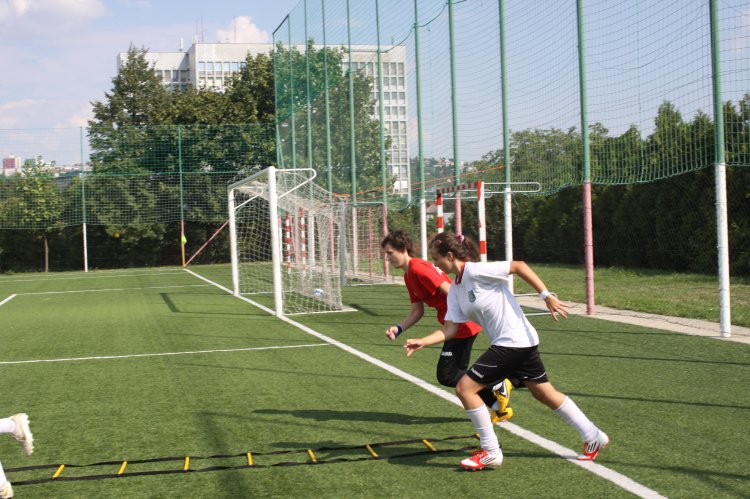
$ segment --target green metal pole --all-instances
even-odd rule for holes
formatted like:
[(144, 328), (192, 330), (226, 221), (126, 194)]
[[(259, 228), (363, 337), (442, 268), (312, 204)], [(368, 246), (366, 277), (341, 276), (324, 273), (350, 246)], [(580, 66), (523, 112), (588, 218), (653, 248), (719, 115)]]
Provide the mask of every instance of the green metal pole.
[(418, 138), (418, 161), (420, 188), (419, 200), (420, 210), (420, 227), (421, 255), (422, 259), (427, 259), (426, 201), (426, 186), (424, 164), (423, 129), (422, 113), (421, 90), (421, 77), (419, 33), (420, 32), (418, 8), (418, 0), (414, 0), (415, 63), (416, 91), (417, 120)]
[(585, 58), (584, 13), (583, 0), (577, 0), (578, 59), (579, 63), (579, 82), (583, 169), (583, 204), (584, 226), (584, 250), (587, 315), (594, 315), (594, 269), (592, 209), (591, 202), (591, 185), (590, 154), (587, 97), (587, 86)]
[(281, 136), (280, 125), (279, 121), (280, 117), (278, 112), (280, 108), (280, 86), (278, 74), (279, 55), (278, 50), (278, 46), (274, 38), (273, 55), (273, 65), (274, 87), (275, 122), (274, 126), (275, 130), (276, 150), (276, 164), (279, 168), (283, 168), (283, 156)]
[[(504, 228), (505, 258), (508, 262), (513, 260), (513, 240), (512, 217), (511, 170), (509, 129), (507, 85), (508, 81), (505, 30), (505, 0), (499, 0), (498, 4), (499, 18), (499, 36), (500, 44), (502, 121), (503, 155), (504, 178), (505, 184), (503, 201), (504, 207)], [(509, 281), (509, 287), (512, 293), (514, 289), (513, 282), (513, 276), (511, 275)]]
[(350, 6), (350, 0), (347, 0), (346, 4), (347, 12), (348, 55), (349, 87), (349, 100), (350, 122), (350, 156), (351, 182), (352, 202), (356, 203), (357, 199), (356, 156), (355, 145), (355, 119), (354, 96), (354, 92), (353, 56), (351, 48), (351, 29)]
[(182, 146), (181, 125), (177, 125), (178, 139), (178, 156), (179, 178), (180, 221), (180, 237), (181, 259), (182, 266), (185, 267), (185, 245), (186, 241), (184, 225), (184, 197), (183, 174)]
[[(449, 14), (450, 64), (451, 92), (452, 128), (453, 134), (453, 152), (454, 170), (455, 186), (460, 185), (459, 151), (458, 142), (457, 98), (457, 86), (456, 77), (454, 19), (454, 4), (455, 0), (448, 0)], [(460, 192), (456, 192), (455, 223), (457, 233), (462, 233), (461, 212), (461, 199)]]
[(85, 180), (85, 167), (84, 150), (83, 127), (81, 127), (79, 132), (80, 138), (80, 147), (81, 169), (80, 177), (81, 179), (82, 212), (82, 227), (83, 249), (84, 272), (88, 272), (88, 261), (87, 238), (87, 218)]
[(325, 0), (321, 0), (322, 12), (323, 38), (324, 81), (325, 111), (326, 137), (326, 163), (329, 198), (332, 197), (333, 186), (332, 183), (332, 169), (331, 140), (330, 117), (330, 99), (329, 92), (328, 69), (328, 52), (326, 38), (326, 27)]
[(291, 40), (291, 18), (288, 16), (287, 21), (288, 40), (289, 48), (289, 65), (290, 97), (291, 141), (292, 168), (297, 168), (296, 155), (296, 127), (295, 116), (296, 112), (295, 103), (295, 98), (293, 60), (293, 48)]
[(379, 10), (379, 0), (375, 0), (376, 21), (377, 43), (377, 59), (378, 81), (379, 124), (380, 165), (381, 169), (382, 191), (382, 203), (387, 206), (387, 185), (385, 144), (384, 125), (383, 83), (382, 74), (382, 61), (380, 33)]
[(726, 179), (725, 148), (724, 121), (720, 56), (720, 41), (719, 20), (717, 0), (709, 0), (710, 8), (712, 73), (714, 117), (715, 163), (716, 214), (717, 230), (717, 252), (719, 280), (720, 321), (721, 337), (731, 337), (731, 332), (730, 278), (729, 267), (729, 248)]
[(310, 68), (309, 53), (312, 46), (308, 39), (307, 6), (307, 0), (304, 0), (304, 11), (305, 51), (306, 79), (306, 108), (307, 130), (307, 159), (309, 168), (314, 168), (313, 163), (312, 133), (311, 100), (310, 77)]

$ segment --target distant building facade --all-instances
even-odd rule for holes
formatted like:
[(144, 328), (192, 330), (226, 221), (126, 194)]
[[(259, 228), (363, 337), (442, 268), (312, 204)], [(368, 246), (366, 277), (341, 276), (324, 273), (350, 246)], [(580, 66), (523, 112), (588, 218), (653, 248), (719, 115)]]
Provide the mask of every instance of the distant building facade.
[(22, 159), (11, 154), (9, 157), (3, 158), (2, 163), (2, 174), (5, 176), (11, 176), (17, 173), (21, 173), (22, 169)]
[[(229, 79), (244, 68), (247, 55), (269, 54), (273, 48), (273, 44), (231, 43), (194, 43), (187, 51), (171, 52), (148, 52), (145, 57), (165, 87), (177, 91), (183, 91), (190, 87), (223, 91)], [(394, 191), (408, 195), (411, 185), (407, 136), (408, 99), (406, 77), (406, 51), (404, 46), (393, 46), (381, 52), (383, 91), (383, 118), (385, 134), (391, 139), (388, 164), (392, 175), (396, 177)], [(375, 104), (373, 118), (379, 118), (379, 96), (376, 46), (352, 46), (352, 63), (353, 69), (373, 78), (372, 97)], [(128, 53), (120, 53), (117, 58), (118, 68), (126, 62)], [(345, 53), (343, 70), (347, 70), (349, 62)]]

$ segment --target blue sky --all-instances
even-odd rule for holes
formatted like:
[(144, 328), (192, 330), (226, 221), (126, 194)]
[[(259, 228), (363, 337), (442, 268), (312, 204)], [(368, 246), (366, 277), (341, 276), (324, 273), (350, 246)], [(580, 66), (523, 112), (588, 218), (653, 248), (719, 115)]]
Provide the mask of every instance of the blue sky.
[(182, 37), (186, 49), (195, 35), (201, 36), (205, 42), (235, 41), (240, 42), (271, 43), (273, 32), (300, 0), (221, 0), (217, 1), (177, 0), (0, 0), (0, 60), (3, 64), (0, 79), (0, 129), (85, 127), (91, 115), (91, 101), (101, 101), (112, 86), (111, 80), (115, 76), (117, 53), (126, 51), (131, 44), (154, 51), (177, 51)]

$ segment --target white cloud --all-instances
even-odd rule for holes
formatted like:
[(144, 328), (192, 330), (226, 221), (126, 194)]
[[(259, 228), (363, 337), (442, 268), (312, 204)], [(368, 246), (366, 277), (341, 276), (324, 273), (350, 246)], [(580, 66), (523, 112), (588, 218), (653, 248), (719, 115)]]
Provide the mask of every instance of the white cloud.
[(88, 24), (92, 20), (104, 15), (107, 10), (102, 0), (8, 0), (0, 4), (0, 30), (5, 37), (20, 33), (43, 34), (49, 35), (62, 32)]
[(238, 16), (232, 20), (226, 30), (222, 29), (217, 30), (217, 40), (221, 43), (271, 43), (271, 37), (268, 32), (257, 27), (250, 16)]
[(0, 129), (8, 129), (17, 128), (23, 124), (22, 118), (29, 114), (33, 114), (40, 103), (32, 99), (21, 99), (21, 100), (5, 102), (0, 103)]

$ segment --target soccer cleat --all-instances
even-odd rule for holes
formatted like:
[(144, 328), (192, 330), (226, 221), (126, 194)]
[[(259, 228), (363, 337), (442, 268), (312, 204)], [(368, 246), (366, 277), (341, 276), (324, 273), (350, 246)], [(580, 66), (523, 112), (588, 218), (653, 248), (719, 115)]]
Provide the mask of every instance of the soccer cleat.
[(9, 417), (16, 423), (16, 428), (13, 434), (16, 440), (22, 443), (26, 455), (31, 455), (33, 452), (33, 436), (29, 427), (29, 419), (27, 414), (23, 413), (19, 413)]
[(513, 410), (509, 407), (510, 395), (513, 388), (512, 384), (508, 379), (504, 379), (503, 381), (493, 386), (492, 391), (498, 402), (498, 410), (491, 411), (492, 421), (494, 423), (504, 421), (511, 418), (513, 414)]
[(502, 451), (498, 449), (497, 453), (490, 453), (483, 449), (468, 458), (463, 460), (462, 460), (460, 464), (462, 468), (470, 470), (480, 470), (486, 467), (498, 466), (502, 464), (503, 458)]
[(601, 449), (606, 448), (610, 441), (608, 436), (600, 430), (599, 431), (596, 439), (584, 443), (584, 453), (576, 457), (578, 460), (593, 461), (597, 456)]
[(494, 424), (509, 420), (513, 415), (513, 409), (507, 406), (506, 411), (502, 412), (496, 410), (490, 409), (490, 413), (491, 421)]
[(9, 499), (13, 497), (13, 490), (11, 484), (11, 483), (6, 481), (1, 487), (0, 485), (0, 499)]

